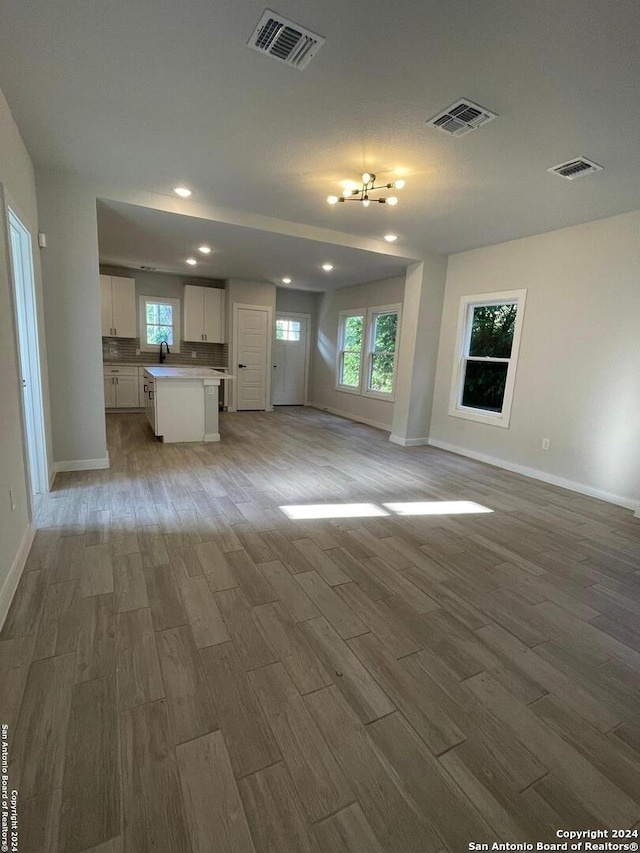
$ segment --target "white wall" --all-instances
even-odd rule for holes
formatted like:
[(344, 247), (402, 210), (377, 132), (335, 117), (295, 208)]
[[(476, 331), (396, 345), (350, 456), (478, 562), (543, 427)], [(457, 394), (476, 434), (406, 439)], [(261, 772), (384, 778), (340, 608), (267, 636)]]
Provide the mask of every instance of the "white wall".
[(45, 318), (48, 348), (54, 455), (56, 466), (62, 468), (107, 466), (107, 458), (102, 375), (102, 358), (96, 204), (96, 194), (87, 185), (67, 174), (45, 171), (37, 171), (37, 194), (41, 229), (47, 233), (47, 248), (42, 254)]
[(333, 411), (363, 422), (391, 430), (394, 403), (336, 390), (336, 361), (339, 311), (391, 304), (404, 302), (405, 277), (398, 277), (353, 286), (323, 294), (318, 311), (318, 332), (313, 361), (313, 381), (309, 396), (315, 406)]
[[(640, 504), (640, 210), (591, 223), (455, 255), (449, 258), (430, 439), (470, 453), (496, 459), (510, 466), (532, 469), (551, 481), (572, 483), (580, 488), (634, 508)], [(528, 289), (510, 426), (507, 430), (447, 415), (453, 363), (459, 301), (462, 295), (521, 288)], [(541, 451), (542, 437), (551, 438), (551, 451)]]
[[(3, 620), (17, 581), (30, 540), (30, 519), (27, 471), (24, 453), (20, 374), (14, 316), (13, 286), (10, 276), (10, 262), (7, 225), (4, 208), (0, 201), (0, 493), (0, 625)], [(31, 232), (37, 306), (41, 309), (42, 291), (39, 252), (35, 238), (38, 230), (38, 219), (33, 166), (4, 97), (0, 91), (0, 182), (3, 196)], [(48, 396), (45, 341), (42, 329), (40, 336), (45, 415), (50, 457), (49, 401)], [(16, 509), (11, 511), (8, 489), (13, 491)], [(41, 326), (42, 314), (40, 309), (38, 318)]]

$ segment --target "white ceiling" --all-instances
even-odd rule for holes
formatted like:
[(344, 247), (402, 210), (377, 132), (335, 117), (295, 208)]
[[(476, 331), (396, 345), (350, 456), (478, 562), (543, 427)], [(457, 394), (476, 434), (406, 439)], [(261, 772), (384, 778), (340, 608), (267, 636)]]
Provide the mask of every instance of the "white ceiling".
[[(264, 0), (111, 0), (107, 4), (92, 0), (8, 0), (2, 4), (0, 31), (0, 83), (36, 164), (127, 183), (150, 192), (167, 193), (178, 183), (187, 183), (201, 202), (376, 239), (393, 230), (404, 244), (424, 250), (449, 253), (587, 221), (640, 207), (640, 3), (632, 0), (369, 0), (365, 5), (335, 0), (269, 0), (277, 11), (328, 39), (304, 72), (292, 69), (246, 48), (246, 42), (264, 9)], [(397, 207), (325, 204), (342, 179), (356, 178), (363, 169), (391, 175), (402, 168), (407, 182)], [(426, 119), (463, 96), (499, 114), (497, 119), (477, 132), (456, 140), (425, 126)], [(604, 165), (605, 171), (570, 183), (548, 173), (546, 169), (580, 154)], [(108, 248), (115, 254), (136, 255), (136, 246)], [(287, 246), (273, 248), (273, 261), (280, 259)], [(303, 254), (312, 248), (309, 240), (294, 249)]]

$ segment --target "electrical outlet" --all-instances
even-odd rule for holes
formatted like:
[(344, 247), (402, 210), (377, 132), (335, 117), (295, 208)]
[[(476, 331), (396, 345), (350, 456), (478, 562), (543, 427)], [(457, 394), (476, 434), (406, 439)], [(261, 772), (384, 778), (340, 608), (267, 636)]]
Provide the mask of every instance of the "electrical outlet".
[(196, 351), (192, 351), (191, 354), (192, 359), (193, 359), (197, 358), (197, 353)]
[(550, 443), (551, 443), (549, 438), (543, 438), (542, 441), (541, 446), (543, 451), (548, 451), (550, 448)]
[(13, 512), (16, 510), (17, 506), (12, 487), (9, 490), (9, 495), (11, 511)]

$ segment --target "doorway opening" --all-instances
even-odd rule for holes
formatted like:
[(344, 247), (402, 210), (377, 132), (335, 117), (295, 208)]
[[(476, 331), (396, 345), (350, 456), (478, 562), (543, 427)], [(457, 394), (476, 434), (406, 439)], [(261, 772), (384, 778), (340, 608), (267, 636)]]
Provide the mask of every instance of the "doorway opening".
[(13, 210), (8, 208), (10, 239), (10, 250), (15, 306), (17, 338), (22, 390), (26, 451), (31, 491), (33, 495), (48, 493), (49, 482), (40, 357), (32, 244), (30, 233)]

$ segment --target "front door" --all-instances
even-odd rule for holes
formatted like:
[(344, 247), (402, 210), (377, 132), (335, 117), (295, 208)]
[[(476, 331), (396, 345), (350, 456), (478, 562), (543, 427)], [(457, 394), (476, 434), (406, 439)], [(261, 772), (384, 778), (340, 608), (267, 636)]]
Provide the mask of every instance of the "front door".
[(307, 319), (303, 317), (276, 315), (275, 340), (273, 346), (273, 405), (304, 405), (306, 362)]
[(237, 336), (236, 395), (236, 410), (267, 410), (267, 365), (269, 336), (271, 332), (269, 325), (269, 313), (268, 309), (250, 308), (237, 308)]

